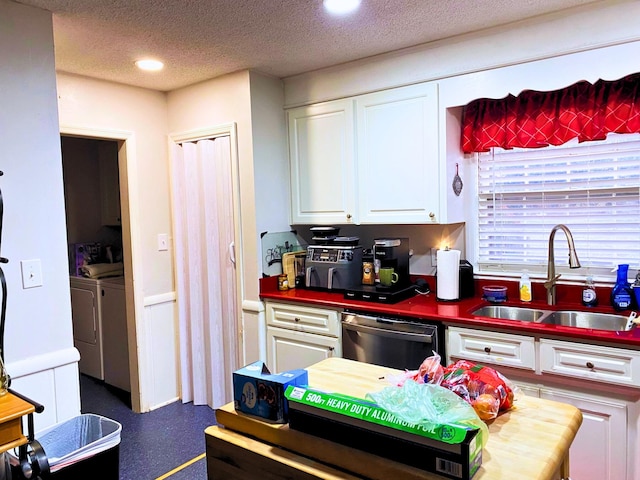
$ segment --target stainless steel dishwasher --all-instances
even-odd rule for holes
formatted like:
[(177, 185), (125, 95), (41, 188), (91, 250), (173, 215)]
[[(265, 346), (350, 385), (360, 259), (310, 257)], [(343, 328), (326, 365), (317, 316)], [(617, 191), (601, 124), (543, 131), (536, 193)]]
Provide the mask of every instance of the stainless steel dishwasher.
[(444, 343), (444, 328), (436, 323), (432, 323), (385, 316), (378, 316), (365, 313), (347, 311), (342, 314), (342, 352), (344, 358), (400, 369), (416, 370), (426, 357), (432, 356), (434, 351), (441, 356), (441, 362), (445, 362)]

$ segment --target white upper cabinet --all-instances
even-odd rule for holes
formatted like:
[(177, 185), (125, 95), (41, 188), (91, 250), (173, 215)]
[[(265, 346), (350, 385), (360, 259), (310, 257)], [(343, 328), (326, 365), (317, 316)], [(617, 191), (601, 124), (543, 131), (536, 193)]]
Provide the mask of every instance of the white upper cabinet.
[(291, 224), (382, 224), (449, 223), (462, 220), (447, 214), (447, 193), (442, 180), (448, 175), (447, 160), (439, 146), (440, 134), (437, 83), (431, 82), (387, 90), (288, 110), (288, 121), (291, 175)]
[(356, 198), (354, 172), (355, 167), (354, 152), (354, 125), (353, 100), (347, 99), (292, 109), (288, 111), (288, 120), (291, 184), (291, 224), (342, 224), (356, 222), (355, 200)]
[(103, 225), (110, 226), (121, 226), (121, 210), (119, 180), (118, 160), (117, 156), (112, 156), (104, 155), (101, 150), (99, 158), (99, 175), (101, 202), (101, 220)]
[(359, 191), (359, 223), (415, 223), (436, 222), (439, 209), (438, 115), (437, 86), (434, 82), (374, 93), (356, 97), (357, 178)]

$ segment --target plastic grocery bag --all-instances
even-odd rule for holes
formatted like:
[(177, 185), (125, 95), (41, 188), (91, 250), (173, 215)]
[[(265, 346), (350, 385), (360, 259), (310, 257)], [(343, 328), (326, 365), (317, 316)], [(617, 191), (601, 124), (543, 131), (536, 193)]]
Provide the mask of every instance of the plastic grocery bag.
[(459, 360), (445, 368), (441, 385), (455, 393), (472, 405), (479, 417), (485, 421), (491, 420), (497, 417), (499, 412), (511, 408), (516, 397), (520, 393), (519, 389), (498, 371), (490, 367), (464, 360)]
[(426, 383), (419, 383), (410, 379), (403, 382), (402, 386), (389, 386), (378, 392), (368, 393), (365, 398), (373, 401), (386, 410), (400, 419), (409, 423), (423, 425), (429, 429), (435, 429), (442, 425), (455, 425), (467, 428), (479, 428), (483, 447), (487, 443), (489, 433), (487, 425), (480, 419), (472, 406), (454, 392), (437, 385)]
[(402, 386), (406, 380), (412, 380), (420, 384), (427, 383), (439, 385), (443, 379), (444, 373), (444, 368), (441, 364), (441, 356), (433, 350), (433, 355), (425, 359), (418, 368), (417, 370), (406, 370), (401, 374), (390, 376), (388, 378), (389, 382), (398, 386)]

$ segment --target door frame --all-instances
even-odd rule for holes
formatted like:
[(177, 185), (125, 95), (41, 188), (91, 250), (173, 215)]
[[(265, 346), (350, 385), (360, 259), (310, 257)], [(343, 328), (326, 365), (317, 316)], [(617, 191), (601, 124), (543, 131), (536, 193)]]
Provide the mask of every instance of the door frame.
[(137, 171), (135, 157), (135, 136), (133, 132), (124, 130), (98, 129), (65, 125), (60, 125), (60, 135), (97, 140), (109, 140), (118, 142), (118, 166), (119, 170), (124, 270), (128, 343), (132, 410), (137, 413), (150, 410), (144, 392), (150, 392), (151, 378), (147, 358), (150, 346), (146, 344), (146, 335), (140, 330), (142, 326), (136, 319), (144, 319), (144, 298), (140, 282), (134, 282), (134, 278), (142, 272), (141, 256), (137, 254), (141, 246), (138, 216), (139, 208), (139, 201), (137, 185)]
[[(185, 142), (191, 142), (220, 137), (229, 136), (230, 144), (233, 208), (235, 269), (237, 326), (238, 332), (238, 352), (244, 352), (244, 334), (243, 330), (244, 320), (243, 306), (244, 292), (244, 256), (241, 209), (239, 167), (237, 136), (237, 126), (235, 122), (231, 122), (215, 126), (168, 134), (169, 168), (172, 172), (175, 160), (173, 149), (175, 145)], [(174, 196), (173, 180), (170, 181), (172, 236), (176, 236), (173, 214)], [(176, 275), (175, 262), (174, 260), (174, 275)], [(176, 298), (176, 303), (180, 302), (181, 298)], [(236, 361), (241, 362), (244, 358), (240, 358)], [(175, 285), (178, 278), (174, 278)]]

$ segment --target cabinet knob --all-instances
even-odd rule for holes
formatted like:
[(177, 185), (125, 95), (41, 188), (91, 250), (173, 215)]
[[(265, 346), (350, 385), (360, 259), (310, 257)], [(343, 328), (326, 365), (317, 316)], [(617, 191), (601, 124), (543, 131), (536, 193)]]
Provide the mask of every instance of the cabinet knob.
[(294, 321), (297, 322), (301, 321), (300, 320), (298, 317), (294, 317)]
[(336, 349), (333, 347), (329, 347), (328, 349), (329, 351), (333, 351)]
[(432, 220), (435, 220), (435, 214), (434, 212), (430, 212), (429, 214), (429, 218)]
[(484, 352), (488, 354), (492, 353), (491, 352), (491, 348), (487, 346), (488, 347), (484, 347)]
[(351, 220), (352, 216), (351, 214), (347, 214), (346, 216), (347, 220)]
[(588, 361), (586, 363), (586, 367), (590, 369), (593, 369), (594, 368), (594, 364), (592, 362)]

